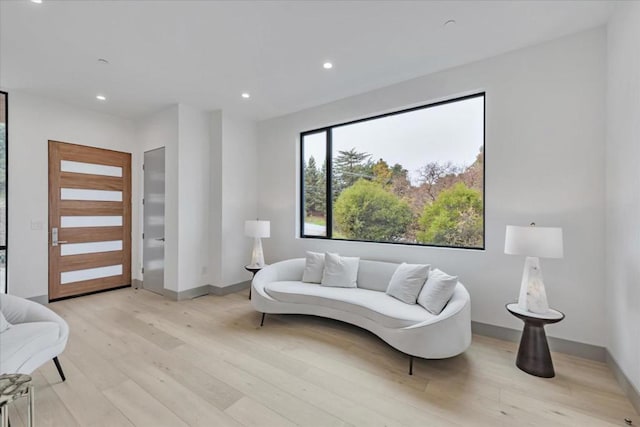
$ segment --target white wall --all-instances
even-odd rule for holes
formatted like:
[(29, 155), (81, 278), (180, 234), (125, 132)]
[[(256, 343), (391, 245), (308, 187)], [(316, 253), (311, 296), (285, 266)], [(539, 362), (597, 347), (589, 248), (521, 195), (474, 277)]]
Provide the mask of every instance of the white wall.
[[(178, 255), (179, 251), (178, 230), (178, 141), (179, 137), (178, 130), (178, 105), (174, 105), (140, 120), (136, 124), (136, 137), (139, 148), (139, 160), (135, 165), (134, 169), (140, 183), (144, 182), (142, 164), (144, 160), (144, 152), (165, 146), (165, 265), (164, 280), (165, 288), (178, 291)], [(138, 222), (140, 233), (133, 235), (138, 243), (139, 250), (138, 255), (139, 263), (134, 270), (134, 277), (142, 280), (141, 270), (142, 266), (142, 243), (141, 234), (143, 227), (143, 211), (142, 200), (143, 188), (141, 188), (141, 194), (139, 198), (134, 200), (139, 209)]]
[[(169, 290), (178, 292), (208, 284), (208, 275), (210, 258), (209, 225), (210, 184), (209, 157), (210, 134), (209, 125), (210, 118), (208, 113), (183, 104), (176, 104), (138, 121), (137, 128), (138, 144), (141, 148), (141, 162), (144, 152), (165, 146), (165, 264), (164, 287)], [(143, 183), (143, 171), (140, 163), (137, 169)], [(139, 222), (143, 223), (141, 204)]]
[(222, 119), (222, 224), (221, 231), (223, 255), (221, 285), (226, 286), (247, 280), (253, 277), (242, 267), (250, 263), (253, 240), (244, 236), (244, 220), (256, 218), (257, 214), (258, 195), (257, 188), (257, 145), (256, 126), (255, 122), (234, 117), (224, 112)]
[[(165, 146), (166, 166), (165, 253), (165, 288), (175, 292), (180, 292), (208, 284), (223, 287), (249, 279), (251, 275), (242, 268), (248, 261), (251, 243), (243, 234), (244, 219), (255, 218), (257, 210), (256, 169), (257, 148), (254, 122), (237, 118), (221, 111), (207, 112), (183, 104), (179, 104), (154, 114), (138, 123), (138, 138), (143, 151)], [(140, 180), (144, 176), (140, 165)]]
[(208, 274), (210, 256), (209, 233), (210, 177), (210, 133), (209, 124), (210, 116), (206, 112), (180, 103), (179, 107), (178, 180), (179, 193), (178, 197), (179, 247), (178, 258), (179, 262), (178, 285), (177, 290), (181, 291), (207, 285), (209, 281)]
[(640, 173), (638, 166), (640, 155), (640, 48), (640, 2), (624, 2), (618, 5), (609, 23), (607, 35), (608, 42), (606, 175), (607, 183), (606, 214), (606, 263), (607, 311), (607, 346), (611, 354), (636, 389), (640, 391), (640, 335), (637, 328), (640, 323)]
[(222, 175), (223, 163), (222, 158), (223, 136), (222, 130), (223, 122), (223, 111), (215, 111), (210, 114), (210, 189), (211, 193), (209, 215), (210, 257), (210, 285), (222, 286), (222, 261), (223, 257), (222, 236)]
[(210, 218), (211, 262), (210, 284), (217, 287), (224, 287), (248, 280), (252, 277), (243, 267), (250, 262), (250, 253), (252, 241), (244, 236), (244, 220), (256, 217), (258, 200), (257, 191), (257, 150), (256, 123), (234, 116), (222, 111), (211, 112), (211, 150), (210, 154), (211, 182)]
[[(15, 91), (9, 91), (9, 216), (8, 251), (9, 293), (24, 297), (37, 297), (48, 295), (48, 139), (132, 153), (132, 165), (139, 163), (139, 155), (134, 149), (134, 127), (130, 121), (74, 107), (44, 98), (38, 97)], [(132, 237), (132, 270), (139, 264), (139, 240)], [(134, 172), (132, 176), (132, 200), (140, 199), (140, 179)], [(140, 235), (139, 223), (132, 220), (132, 236)], [(138, 218), (139, 207), (132, 203), (132, 218)], [(32, 230), (32, 223), (41, 224), (41, 230)]]
[[(503, 254), (505, 225), (535, 222), (541, 226), (559, 226), (564, 228), (565, 259), (542, 261), (551, 306), (567, 313), (564, 321), (548, 328), (549, 335), (596, 345), (605, 345), (603, 246), (604, 240), (604, 170), (605, 34), (602, 28), (412, 80), (258, 124), (259, 192), (259, 211), (261, 218), (272, 220), (272, 238), (263, 240), (267, 262), (302, 256), (305, 250), (333, 251), (365, 258), (413, 262), (428, 262), (460, 277), (472, 295), (472, 320), (519, 329), (522, 324), (506, 312), (503, 305), (517, 299), (524, 258)], [(477, 251), (366, 243), (297, 239), (298, 157), (298, 132), (481, 90), (486, 92), (486, 251)]]

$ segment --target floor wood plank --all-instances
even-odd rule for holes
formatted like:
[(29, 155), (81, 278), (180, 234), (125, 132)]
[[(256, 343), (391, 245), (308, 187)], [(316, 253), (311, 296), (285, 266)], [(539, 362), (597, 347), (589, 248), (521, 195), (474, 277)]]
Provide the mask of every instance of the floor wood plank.
[(244, 397), (237, 402), (225, 411), (244, 425), (250, 427), (294, 427), (297, 425), (250, 398)]
[[(47, 363), (33, 374), (36, 388), (36, 422), (38, 426), (179, 426), (183, 425), (250, 426), (376, 426), (621, 426), (626, 416), (640, 424), (640, 419), (605, 364), (557, 353), (553, 354), (557, 375), (553, 380), (529, 376), (514, 366), (517, 344), (475, 335), (467, 353), (448, 360), (416, 360), (413, 376), (407, 375), (407, 356), (398, 352), (367, 331), (340, 322), (308, 316), (268, 315), (263, 329), (259, 327), (260, 315), (252, 309), (245, 293), (175, 302), (144, 290), (124, 289), (51, 303), (50, 307), (68, 321), (71, 331), (68, 347), (60, 358), (68, 380), (62, 384), (53, 363)], [(20, 427), (26, 419), (26, 400), (11, 405), (12, 425)]]
[[(103, 392), (105, 397), (115, 406), (121, 410), (125, 415), (134, 425), (143, 426), (154, 426), (179, 427), (187, 425), (164, 405), (144, 390), (142, 387), (132, 380), (128, 380), (116, 387), (108, 389)], [(181, 398), (177, 393), (175, 399)]]

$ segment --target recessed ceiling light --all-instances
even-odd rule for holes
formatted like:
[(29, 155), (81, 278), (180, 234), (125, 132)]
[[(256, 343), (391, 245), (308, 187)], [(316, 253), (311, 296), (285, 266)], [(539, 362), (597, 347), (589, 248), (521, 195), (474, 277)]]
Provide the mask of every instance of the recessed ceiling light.
[(103, 58), (100, 58), (96, 61), (99, 61), (97, 62), (104, 65), (108, 65), (109, 63), (109, 61)]
[(32, 3), (38, 4), (42, 4), (43, 0), (31, 0)]
[(245, 92), (244, 92), (241, 94), (242, 98), (247, 99), (249, 99), (251, 95), (249, 93)]
[(452, 19), (445, 21), (443, 25), (445, 27), (452, 27), (456, 25), (456, 21)]
[(323, 64), (323, 68), (326, 69), (331, 69), (333, 68), (333, 64), (330, 62), (326, 62)]
[(106, 101), (106, 96), (99, 94), (97, 96), (96, 94), (96, 99), (100, 101)]

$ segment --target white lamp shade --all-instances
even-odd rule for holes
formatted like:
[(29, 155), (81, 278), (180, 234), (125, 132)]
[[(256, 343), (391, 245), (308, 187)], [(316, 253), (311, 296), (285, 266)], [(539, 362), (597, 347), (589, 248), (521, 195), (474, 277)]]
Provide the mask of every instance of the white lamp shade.
[(270, 238), (270, 221), (258, 220), (246, 220), (245, 223), (245, 235), (249, 237), (260, 238)]
[(506, 228), (505, 245), (504, 254), (523, 255), (532, 257), (549, 258), (563, 258), (563, 240), (562, 229), (558, 227), (517, 226), (508, 225)]

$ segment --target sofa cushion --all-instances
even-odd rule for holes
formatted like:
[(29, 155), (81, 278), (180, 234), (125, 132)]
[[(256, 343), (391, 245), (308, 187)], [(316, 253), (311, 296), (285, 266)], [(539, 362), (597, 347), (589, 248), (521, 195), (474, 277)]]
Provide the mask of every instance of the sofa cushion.
[(359, 263), (360, 259), (357, 257), (342, 257), (337, 254), (326, 252), (324, 258), (324, 268), (321, 285), (332, 287), (355, 288), (357, 285), (357, 280)]
[(400, 300), (408, 304), (416, 304), (418, 296), (426, 280), (429, 273), (430, 265), (418, 264), (412, 264), (402, 263), (395, 271), (389, 283), (386, 293), (391, 296)]
[(417, 303), (422, 306), (431, 313), (436, 315), (440, 314), (454, 293), (458, 280), (457, 276), (451, 276), (438, 269), (430, 270), (429, 276), (418, 297)]
[(366, 260), (360, 260), (358, 272), (357, 285), (360, 288), (384, 292), (387, 290), (391, 278), (399, 265), (398, 263), (394, 263)]
[(0, 373), (16, 373), (19, 368), (28, 360), (41, 350), (49, 347), (55, 345), (59, 337), (60, 329), (57, 323), (53, 322), (31, 322), (25, 323), (13, 324), (11, 327), (0, 334), (0, 342), (2, 348), (0, 352)]
[(323, 275), (324, 267), (324, 259), (325, 255), (322, 253), (307, 251), (305, 261), (305, 267), (303, 273), (302, 281), (310, 283), (321, 283)]
[(265, 285), (266, 292), (272, 297), (281, 302), (305, 304), (325, 307), (353, 313), (369, 319), (387, 328), (401, 328), (406, 327), (435, 317), (419, 305), (408, 305), (382, 292), (359, 288), (334, 288), (297, 281), (278, 281)]
[(10, 327), (11, 325), (6, 319), (1, 311), (0, 312), (0, 333), (4, 331)]

